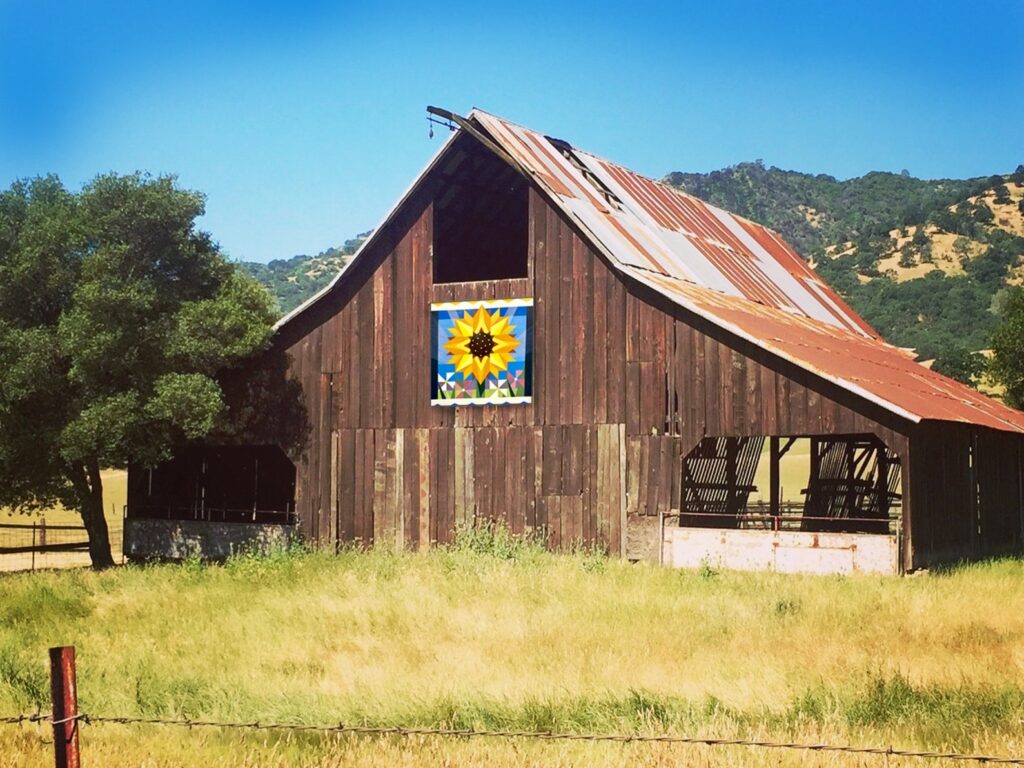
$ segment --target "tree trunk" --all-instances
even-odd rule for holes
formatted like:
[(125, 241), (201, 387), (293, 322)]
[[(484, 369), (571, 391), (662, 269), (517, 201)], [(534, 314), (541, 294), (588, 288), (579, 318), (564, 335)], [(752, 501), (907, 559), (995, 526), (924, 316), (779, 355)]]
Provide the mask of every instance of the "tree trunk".
[(79, 497), (79, 511), (88, 535), (90, 559), (93, 569), (99, 570), (111, 567), (115, 565), (111, 552), (108, 528), (104, 513), (102, 482), (98, 462), (90, 461), (83, 465), (76, 465), (69, 468), (70, 477)]

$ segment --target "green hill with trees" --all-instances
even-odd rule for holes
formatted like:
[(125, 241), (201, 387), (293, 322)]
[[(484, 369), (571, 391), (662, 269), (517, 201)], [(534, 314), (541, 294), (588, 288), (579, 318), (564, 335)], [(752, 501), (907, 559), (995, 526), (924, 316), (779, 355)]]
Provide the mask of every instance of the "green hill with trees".
[(1024, 244), (1024, 164), (1011, 174), (967, 179), (921, 180), (905, 171), (899, 174), (876, 172), (848, 180), (781, 170), (756, 161), (705, 174), (670, 173), (664, 182), (779, 231), (856, 310), (891, 343), (916, 349), (921, 360), (934, 360), (935, 369), (968, 382), (982, 371), (985, 359), (976, 353), (987, 348), (999, 321), (998, 312), (1007, 285), (1020, 283)]
[(370, 233), (364, 232), (349, 240), (339, 247), (331, 247), (315, 255), (297, 255), (287, 259), (276, 259), (266, 263), (240, 261), (239, 265), (243, 271), (267, 287), (276, 299), (281, 313), (285, 314), (325, 287), (349, 261), (351, 257)]

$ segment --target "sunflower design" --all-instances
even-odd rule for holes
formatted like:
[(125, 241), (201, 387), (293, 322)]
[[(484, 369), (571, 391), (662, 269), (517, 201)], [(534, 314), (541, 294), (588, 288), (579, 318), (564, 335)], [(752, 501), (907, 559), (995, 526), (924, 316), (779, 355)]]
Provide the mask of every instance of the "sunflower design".
[(484, 306), (477, 308), (475, 314), (465, 311), (461, 319), (456, 318), (453, 327), (448, 329), (450, 337), (444, 348), (450, 355), (449, 362), (455, 364), (456, 371), (463, 374), (464, 379), (474, 378), (481, 386), (490, 374), (496, 375), (505, 370), (520, 342), (514, 335), (516, 327), (511, 325), (507, 316), (501, 316), (499, 308), (490, 313)]

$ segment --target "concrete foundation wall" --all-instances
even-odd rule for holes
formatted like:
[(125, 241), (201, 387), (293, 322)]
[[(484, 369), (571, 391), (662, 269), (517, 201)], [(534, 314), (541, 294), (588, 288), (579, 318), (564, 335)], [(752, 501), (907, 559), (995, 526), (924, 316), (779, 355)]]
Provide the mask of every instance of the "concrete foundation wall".
[(895, 575), (899, 573), (898, 540), (894, 535), (740, 530), (684, 528), (672, 526), (665, 529), (663, 548), (664, 563), (675, 567), (696, 568), (706, 565), (737, 570), (771, 570), (790, 573), (842, 574), (866, 573)]
[(203, 521), (142, 519), (127, 518), (124, 525), (124, 552), (127, 557), (135, 559), (160, 558), (179, 560), (194, 555), (210, 560), (222, 560), (234, 553), (249, 551), (263, 552), (286, 545), (295, 535), (295, 526), (249, 523), (219, 523)]

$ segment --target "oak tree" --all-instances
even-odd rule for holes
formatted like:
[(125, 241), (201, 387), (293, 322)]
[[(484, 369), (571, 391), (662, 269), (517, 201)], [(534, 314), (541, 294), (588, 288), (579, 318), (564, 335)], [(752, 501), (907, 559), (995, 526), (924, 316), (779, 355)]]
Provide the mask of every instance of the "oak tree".
[(997, 310), (1001, 321), (992, 338), (992, 357), (990, 361), (990, 373), (993, 379), (1005, 388), (1004, 398), (1009, 405), (1018, 408), (1024, 408), (1024, 289), (1017, 287), (1007, 287), (997, 298)]
[(91, 561), (96, 569), (113, 565), (103, 505), (102, 469), (135, 463), (152, 464), (168, 457), (175, 443), (208, 435), (227, 417), (219, 372), (267, 347), (275, 313), (270, 295), (228, 261), (208, 234), (195, 227), (205, 208), (202, 194), (179, 188), (173, 177), (110, 174), (98, 177), (77, 193), (67, 190), (55, 176), (19, 181), (0, 194), (0, 505), (28, 511), (59, 504), (78, 511), (88, 532)]

